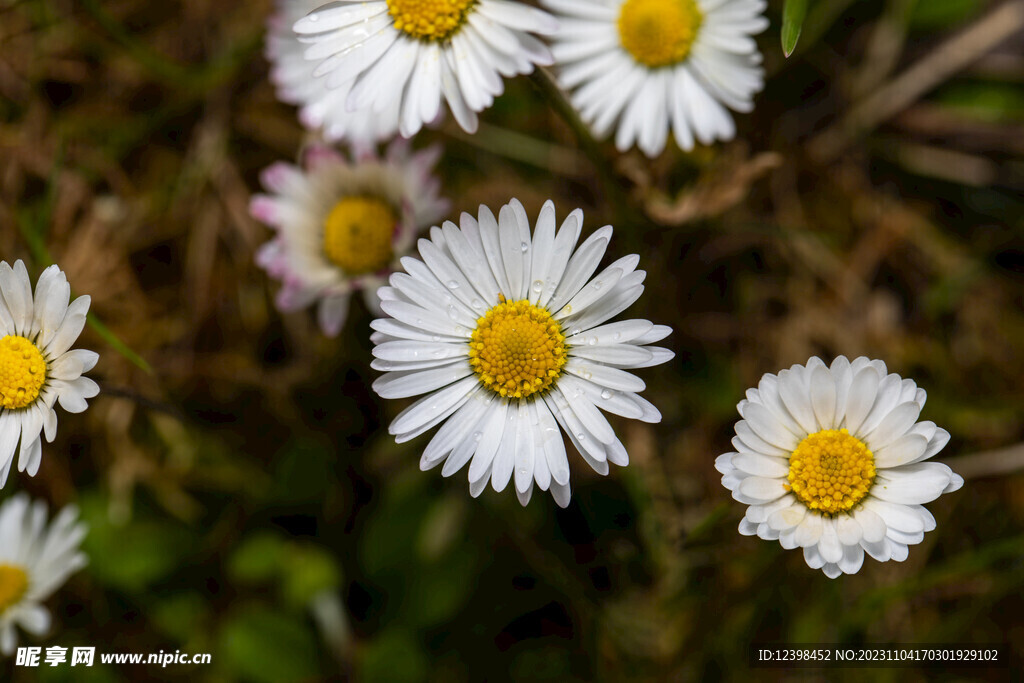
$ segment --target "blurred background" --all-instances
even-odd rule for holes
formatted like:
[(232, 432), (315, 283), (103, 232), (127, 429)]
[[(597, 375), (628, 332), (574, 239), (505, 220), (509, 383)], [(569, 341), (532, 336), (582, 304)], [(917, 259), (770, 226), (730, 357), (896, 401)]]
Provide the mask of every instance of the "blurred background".
[[(665, 419), (658, 426), (613, 419), (632, 461), (603, 478), (572, 457), (573, 499), (565, 511), (539, 491), (524, 510), (509, 490), (470, 499), (464, 472), (449, 480), (417, 469), (428, 436), (397, 446), (384, 428), (406, 402), (379, 400), (371, 391), (369, 312), (359, 302), (337, 340), (321, 336), (310, 313), (281, 316), (271, 305), (275, 287), (253, 263), (253, 253), (272, 233), (247, 214), (260, 169), (277, 160), (293, 160), (308, 137), (270, 87), (261, 47), (270, 0), (0, 0), (0, 258), (25, 260), (34, 279), (51, 259), (65, 270), (75, 293), (92, 295), (94, 320), (77, 344), (102, 354), (92, 374), (103, 390), (83, 415), (64, 414), (36, 478), (13, 474), (0, 499), (23, 489), (58, 506), (76, 501), (91, 528), (85, 547), (91, 563), (52, 598), (53, 633), (32, 645), (93, 645), (104, 652), (210, 652), (210, 666), (17, 668), (0, 661), (0, 679), (19, 681), (431, 681), (748, 680), (754, 678), (922, 680), (925, 672), (901, 669), (794, 671), (747, 669), (750, 643), (1001, 643), (1019, 653), (1024, 645), (1024, 352), (1024, 3), (959, 0), (811, 1), (797, 51), (785, 60), (779, 38), (782, 1), (769, 2), (772, 26), (758, 38), (769, 75), (752, 114), (737, 116), (738, 140), (685, 154), (672, 147), (654, 161), (602, 144), (590, 155), (557, 113), (541, 77), (511, 80), (473, 137), (449, 121), (414, 142), (445, 145), (439, 173), (454, 216), (520, 198), (533, 220), (543, 201), (553, 197), (560, 217), (582, 206), (586, 233), (608, 222), (616, 225), (608, 259), (636, 252), (648, 274), (648, 293), (625, 314), (672, 325), (673, 363), (641, 374)], [(737, 403), (763, 373), (839, 354), (879, 358), (929, 392), (923, 417), (948, 429), (953, 439), (939, 456), (968, 480), (962, 490), (928, 505), (939, 523), (904, 563), (866, 561), (859, 574), (830, 581), (795, 552), (736, 532), (744, 509), (720, 484), (713, 458), (729, 449)], [(949, 679), (1009, 677), (1011, 670), (944, 670), (930, 672)]]

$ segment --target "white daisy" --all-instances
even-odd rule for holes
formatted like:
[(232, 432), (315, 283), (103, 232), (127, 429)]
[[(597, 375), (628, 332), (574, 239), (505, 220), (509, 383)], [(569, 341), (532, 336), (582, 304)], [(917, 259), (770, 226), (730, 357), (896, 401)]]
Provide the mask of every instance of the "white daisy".
[(318, 301), (318, 319), (326, 335), (337, 335), (346, 317), (352, 292), (361, 289), (371, 310), (379, 311), (375, 292), (411, 246), (417, 234), (442, 216), (449, 206), (447, 200), (439, 198), (439, 181), (430, 174), (441, 153), (437, 146), (413, 154), (405, 140), (395, 140), (383, 158), (368, 150), (351, 162), (327, 146), (313, 146), (304, 153), (303, 169), (280, 161), (270, 166), (261, 175), (262, 183), (271, 195), (254, 195), (249, 208), (254, 217), (275, 228), (278, 234), (258, 251), (257, 263), (283, 284), (276, 299), (280, 311), (298, 310)]
[(100, 389), (94, 381), (81, 375), (96, 366), (99, 354), (85, 349), (69, 350), (84, 327), (91, 299), (88, 295), (79, 297), (69, 304), (70, 288), (65, 275), (56, 265), (46, 268), (38, 279), (34, 298), (25, 264), (18, 259), (12, 268), (7, 262), (0, 262), (0, 488), (4, 485), (18, 450), (18, 470), (35, 476), (41, 461), (41, 433), (52, 443), (56, 432), (57, 416), (53, 406), (58, 401), (67, 412), (78, 413), (87, 409), (87, 399), (97, 395)]
[(884, 362), (861, 357), (851, 362), (841, 355), (828, 367), (817, 357), (775, 375), (765, 374), (756, 389), (751, 389), (737, 407), (743, 419), (736, 424), (733, 445), (737, 451), (719, 456), (715, 465), (735, 499), (750, 506), (739, 526), (740, 533), (778, 541), (786, 549), (802, 547), (807, 564), (833, 578), (859, 571), (866, 553), (880, 562), (906, 560), (909, 546), (922, 542), (924, 533), (935, 528), (935, 518), (921, 505), (962, 487), (963, 479), (944, 464), (924, 462), (945, 447), (950, 434), (929, 421), (917, 422), (927, 396), (913, 381), (887, 372)]
[(344, 90), (346, 111), (398, 120), (400, 134), (409, 137), (438, 116), (442, 95), (462, 129), (475, 133), (478, 113), (492, 104), (494, 97), (503, 93), (503, 78), (532, 72), (535, 64), (546, 65), (552, 61), (549, 49), (532, 34), (552, 34), (558, 27), (551, 15), (522, 3), (505, 0), (341, 0), (322, 7), (294, 23), (294, 29), (309, 45), (304, 57), (317, 62), (312, 76), (324, 79), (327, 88)]
[(542, 0), (542, 4), (557, 14), (560, 26), (552, 47), (562, 87), (572, 92), (571, 101), (598, 137), (605, 138), (618, 120), (615, 144), (623, 152), (635, 143), (648, 157), (663, 151), (670, 126), (680, 148), (691, 151), (695, 141), (706, 144), (735, 137), (735, 125), (727, 107), (741, 113), (753, 110), (752, 96), (763, 88), (762, 59), (752, 36), (769, 26), (764, 16), (765, 0)]
[(472, 496), (479, 496), (489, 480), (496, 491), (502, 491), (512, 478), (521, 504), (526, 505), (535, 485), (551, 491), (558, 505), (567, 506), (570, 497), (569, 466), (560, 428), (595, 471), (606, 475), (609, 463), (626, 466), (629, 455), (600, 410), (655, 424), (662, 418), (655, 407), (636, 393), (646, 388), (642, 380), (623, 369), (658, 365), (674, 357), (670, 350), (646, 345), (665, 338), (672, 330), (645, 320), (606, 322), (639, 299), (646, 272), (637, 269), (639, 255), (622, 257), (593, 277), (612, 235), (612, 226), (600, 228), (575, 249), (583, 223), (579, 208), (568, 215), (557, 232), (553, 202), (545, 202), (532, 237), (525, 209), (514, 199), (495, 216), (481, 205), (478, 220), (463, 212), (459, 228), (449, 221), (431, 229), (431, 238), (418, 241), (422, 261), (408, 256), (402, 261), (407, 273), (396, 273), (379, 292), (382, 308), (390, 317), (373, 321), (374, 369), (388, 371), (372, 385), (384, 399), (428, 394), (403, 411), (388, 427), (398, 442), (405, 442), (444, 422), (421, 455), (420, 468), (425, 470), (444, 463), (442, 474), (449, 477), (469, 462), (468, 477)]
[(86, 533), (85, 525), (77, 521), (78, 513), (74, 506), (66, 506), (47, 527), (47, 505), (42, 501), (31, 502), (26, 494), (19, 494), (0, 505), (0, 653), (8, 657), (14, 652), (17, 641), (15, 625), (38, 637), (50, 629), (50, 614), (42, 604), (73, 573), (87, 564), (87, 557), (78, 549)]
[(345, 103), (352, 83), (345, 83), (334, 89), (328, 88), (325, 79), (313, 77), (316, 63), (305, 59), (303, 55), (307, 46), (300, 42), (292, 27), (295, 22), (323, 4), (323, 0), (276, 0), (276, 10), (268, 20), (266, 55), (271, 64), (270, 79), (276, 87), (278, 97), (283, 101), (300, 107), (299, 120), (307, 128), (320, 130), (326, 139), (332, 141), (344, 139), (356, 143), (371, 144), (393, 138), (398, 129), (398, 109), (375, 113), (371, 110), (352, 112), (346, 110)]

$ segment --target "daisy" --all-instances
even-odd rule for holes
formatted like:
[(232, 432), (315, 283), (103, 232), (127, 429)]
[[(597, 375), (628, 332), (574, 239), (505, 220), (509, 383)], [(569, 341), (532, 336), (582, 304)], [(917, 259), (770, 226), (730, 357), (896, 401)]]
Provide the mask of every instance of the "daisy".
[(963, 479), (942, 463), (924, 462), (945, 447), (950, 433), (929, 421), (917, 422), (927, 396), (913, 381), (887, 372), (884, 362), (861, 357), (851, 362), (841, 355), (828, 367), (817, 357), (775, 375), (765, 374), (756, 389), (751, 389), (737, 407), (743, 419), (736, 424), (735, 451), (719, 456), (715, 466), (723, 475), (722, 483), (738, 501), (749, 506), (739, 528), (740, 533), (778, 541), (784, 549), (802, 548), (807, 564), (833, 578), (859, 571), (866, 553), (880, 562), (906, 560), (909, 546), (922, 542), (924, 533), (935, 528), (935, 518), (921, 505), (962, 487)]
[(326, 335), (337, 335), (347, 314), (352, 293), (362, 289), (369, 308), (379, 312), (375, 292), (411, 246), (418, 232), (440, 218), (448, 208), (448, 202), (438, 197), (439, 183), (431, 174), (441, 152), (437, 146), (412, 154), (406, 141), (395, 140), (381, 159), (370, 150), (349, 161), (332, 148), (317, 145), (305, 151), (302, 169), (280, 161), (270, 166), (261, 175), (262, 184), (271, 194), (254, 196), (249, 207), (254, 217), (276, 229), (278, 235), (259, 250), (256, 261), (272, 277), (283, 282), (276, 298), (277, 308), (286, 313), (317, 303), (319, 323)]
[(307, 129), (320, 129), (325, 139), (332, 141), (344, 139), (357, 143), (371, 144), (393, 138), (398, 129), (398, 109), (376, 113), (371, 110), (352, 112), (346, 110), (345, 103), (352, 83), (345, 83), (334, 89), (328, 88), (325, 79), (313, 77), (316, 63), (305, 59), (303, 55), (307, 46), (300, 42), (292, 27), (295, 22), (323, 4), (323, 0), (277, 0), (276, 9), (268, 21), (266, 55), (271, 64), (270, 79), (276, 88), (278, 96), (283, 102), (300, 106), (299, 120)]
[(444, 422), (421, 455), (420, 466), (423, 471), (444, 463), (442, 474), (449, 477), (468, 463), (469, 492), (476, 498), (490, 481), (495, 491), (502, 491), (512, 478), (520, 503), (527, 504), (534, 486), (550, 491), (560, 507), (568, 506), (570, 469), (560, 428), (587, 463), (600, 474), (608, 474), (608, 463), (626, 466), (629, 456), (601, 411), (653, 423), (661, 421), (660, 412), (637, 393), (645, 388), (644, 382), (626, 369), (656, 366), (674, 357), (670, 350), (647, 345), (668, 336), (670, 328), (643, 320), (606, 322), (640, 298), (645, 274), (636, 255), (622, 257), (593, 277), (613, 233), (610, 225), (597, 230), (576, 249), (583, 221), (579, 208), (568, 215), (557, 232), (553, 202), (543, 204), (533, 235), (523, 206), (514, 199), (495, 216), (481, 205), (478, 220), (463, 212), (459, 228), (449, 221), (418, 242), (421, 259), (403, 258), (406, 273), (392, 274), (389, 286), (380, 289), (381, 307), (390, 317), (373, 321), (374, 369), (386, 371), (372, 386), (385, 399), (428, 394), (403, 411), (388, 428), (401, 444)]
[(762, 58), (752, 37), (769, 26), (764, 16), (765, 0), (542, 0), (542, 4), (557, 14), (560, 26), (552, 48), (562, 87), (572, 92), (571, 100), (598, 137), (605, 138), (618, 120), (615, 144), (623, 152), (635, 143), (649, 158), (658, 155), (664, 148), (670, 126), (679, 147), (691, 151), (696, 140), (703, 144), (734, 138), (736, 128), (727, 107), (740, 113), (753, 110), (752, 96), (763, 88)]
[(546, 65), (553, 62), (548, 48), (532, 34), (552, 34), (558, 27), (551, 15), (522, 3), (505, 0), (341, 0), (322, 7), (294, 23), (294, 29), (308, 45), (304, 58), (316, 62), (312, 75), (325, 81), (327, 88), (343, 90), (346, 111), (398, 120), (400, 134), (409, 137), (438, 116), (442, 96), (463, 130), (475, 133), (478, 113), (491, 105), (494, 97), (503, 93), (503, 78), (532, 72), (535, 64)]
[(85, 349), (70, 349), (84, 327), (91, 299), (88, 295), (79, 297), (69, 304), (70, 288), (64, 273), (55, 265), (46, 268), (38, 279), (34, 298), (25, 264), (18, 259), (12, 268), (7, 262), (0, 262), (0, 488), (5, 482), (18, 451), (18, 470), (35, 476), (41, 461), (41, 433), (52, 443), (56, 432), (57, 415), (53, 407), (57, 400), (67, 412), (78, 413), (87, 409), (87, 399), (98, 395), (99, 387), (93, 380), (81, 375), (96, 366), (99, 354)]
[(78, 548), (86, 533), (86, 526), (77, 522), (78, 512), (74, 506), (65, 506), (47, 528), (47, 505), (42, 501), (31, 502), (26, 494), (19, 494), (0, 505), (0, 653), (8, 657), (14, 652), (17, 640), (15, 625), (36, 636), (44, 634), (50, 628), (50, 614), (42, 604), (73, 573), (87, 564), (87, 558)]

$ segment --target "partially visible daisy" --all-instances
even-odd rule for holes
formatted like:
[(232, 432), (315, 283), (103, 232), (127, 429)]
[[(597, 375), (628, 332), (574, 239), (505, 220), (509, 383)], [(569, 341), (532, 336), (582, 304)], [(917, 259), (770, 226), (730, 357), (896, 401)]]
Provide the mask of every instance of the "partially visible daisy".
[(470, 133), (477, 129), (477, 113), (490, 106), (494, 97), (503, 93), (503, 78), (532, 72), (535, 64), (546, 65), (552, 62), (550, 50), (532, 34), (552, 34), (558, 25), (549, 14), (523, 3), (506, 0), (340, 0), (321, 7), (295, 23), (293, 28), (309, 46), (304, 57), (317, 62), (312, 75), (323, 80), (328, 88), (345, 90), (345, 110), (397, 121), (400, 133), (407, 138), (438, 116), (442, 96), (462, 128)]
[(944, 464), (925, 461), (944, 448), (950, 433), (929, 421), (917, 422), (927, 396), (913, 381), (887, 372), (884, 362), (861, 357), (851, 362), (841, 355), (828, 367), (817, 357), (775, 375), (765, 374), (756, 389), (751, 389), (737, 407), (743, 419), (736, 424), (735, 451), (719, 456), (715, 466), (723, 475), (722, 483), (738, 501), (749, 506), (739, 528), (740, 533), (778, 541), (786, 549), (802, 548), (807, 564), (833, 578), (859, 571), (866, 553), (880, 562), (906, 560), (910, 546), (921, 542), (925, 532), (935, 529), (935, 518), (921, 505), (962, 487), (963, 479)]
[(35, 476), (41, 461), (41, 434), (51, 443), (56, 435), (57, 417), (54, 407), (56, 401), (70, 413), (79, 413), (87, 408), (87, 399), (98, 395), (99, 387), (93, 380), (81, 375), (96, 366), (99, 354), (88, 350), (70, 348), (83, 329), (91, 299), (86, 294), (70, 302), (70, 287), (64, 273), (55, 265), (46, 268), (38, 279), (34, 297), (26, 267), (19, 259), (13, 266), (0, 261), (0, 488), (4, 485), (17, 452), (18, 470)]
[(650, 158), (663, 151), (670, 127), (680, 149), (692, 150), (695, 140), (703, 144), (734, 138), (735, 126), (728, 108), (741, 113), (753, 110), (752, 96), (763, 88), (762, 58), (752, 37), (769, 26), (764, 16), (765, 0), (542, 0), (542, 4), (558, 14), (560, 26), (552, 49), (562, 86), (572, 92), (571, 101), (598, 137), (605, 138), (618, 121), (615, 144), (623, 152), (635, 143)]
[(253, 216), (276, 229), (277, 235), (257, 252), (257, 263), (283, 284), (275, 300), (280, 310), (289, 312), (317, 303), (319, 324), (327, 335), (336, 335), (344, 323), (352, 293), (361, 289), (371, 310), (379, 310), (375, 292), (407, 252), (420, 231), (441, 217), (449, 203), (439, 197), (439, 181), (431, 175), (441, 151), (437, 146), (412, 154), (406, 141), (395, 140), (383, 158), (368, 150), (350, 162), (329, 146), (314, 146), (305, 151), (302, 169), (280, 161), (263, 170), (261, 182), (271, 194), (254, 196), (249, 207)]
[(351, 112), (346, 109), (345, 104), (352, 83), (342, 84), (336, 88), (328, 88), (325, 79), (313, 77), (316, 63), (305, 59), (303, 55), (307, 46), (300, 42), (292, 27), (295, 22), (323, 4), (323, 0), (276, 0), (276, 11), (269, 17), (266, 50), (267, 59), (271, 62), (270, 79), (276, 87), (278, 97), (283, 101), (300, 107), (299, 120), (305, 127), (321, 131), (325, 139), (332, 141), (344, 139), (357, 144), (371, 144), (393, 138), (398, 129), (398, 111), (392, 110), (376, 113), (370, 110)]
[(662, 417), (655, 407), (637, 394), (645, 388), (644, 380), (625, 370), (659, 365), (673, 358), (672, 351), (649, 345), (671, 334), (668, 327), (637, 319), (607, 323), (641, 297), (645, 272), (637, 269), (639, 255), (625, 256), (594, 275), (612, 235), (612, 226), (601, 227), (576, 249), (582, 226), (582, 211), (572, 211), (557, 231), (553, 202), (543, 204), (533, 235), (524, 207), (514, 199), (495, 216), (481, 205), (478, 220), (463, 212), (459, 227), (449, 221), (418, 242), (421, 259), (403, 258), (406, 273), (396, 273), (380, 291), (381, 307), (390, 317), (374, 321), (374, 369), (386, 371), (372, 386), (385, 399), (428, 394), (404, 410), (388, 427), (398, 442), (405, 442), (444, 422), (421, 455), (420, 466), (423, 471), (444, 463), (442, 474), (449, 477), (467, 464), (471, 496), (478, 496), (489, 482), (499, 492), (512, 480), (521, 504), (528, 503), (535, 485), (550, 492), (561, 507), (568, 505), (570, 472), (562, 432), (595, 472), (607, 475), (609, 462), (625, 467), (628, 453), (601, 411), (656, 424)]
[(0, 653), (8, 657), (14, 652), (17, 642), (16, 625), (38, 637), (50, 629), (50, 613), (42, 604), (73, 573), (87, 564), (87, 558), (78, 548), (86, 533), (86, 526), (78, 521), (78, 510), (72, 505), (61, 510), (51, 524), (47, 527), (47, 505), (42, 501), (31, 502), (26, 494), (19, 494), (0, 505)]

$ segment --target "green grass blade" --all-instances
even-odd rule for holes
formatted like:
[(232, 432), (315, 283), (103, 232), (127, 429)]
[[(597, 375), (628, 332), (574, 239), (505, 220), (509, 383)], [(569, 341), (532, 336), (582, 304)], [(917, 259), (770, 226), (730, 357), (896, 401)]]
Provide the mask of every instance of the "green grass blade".
[(788, 58), (793, 52), (799, 38), (806, 13), (808, 0), (786, 0), (783, 9), (781, 35), (781, 39), (784, 56)]
[(90, 327), (106, 341), (112, 348), (132, 363), (144, 371), (149, 374), (153, 374), (153, 368), (148, 362), (126, 344), (109, 329), (100, 319), (90, 312), (87, 316), (87, 321)]

